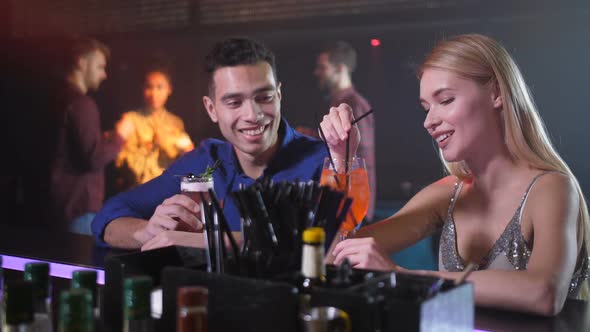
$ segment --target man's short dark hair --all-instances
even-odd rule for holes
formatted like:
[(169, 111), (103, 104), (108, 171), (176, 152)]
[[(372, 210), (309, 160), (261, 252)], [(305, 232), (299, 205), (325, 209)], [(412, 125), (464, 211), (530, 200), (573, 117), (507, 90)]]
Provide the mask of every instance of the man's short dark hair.
[(254, 65), (260, 62), (267, 62), (271, 67), (275, 80), (278, 80), (276, 71), (275, 58), (273, 53), (260, 42), (246, 38), (228, 38), (216, 44), (207, 56), (205, 63), (206, 67), (205, 70), (208, 76), (208, 82), (209, 95), (213, 97), (214, 91), (214, 86), (213, 75), (216, 70), (223, 67), (230, 67), (242, 65)]
[(80, 57), (84, 56), (95, 51), (100, 51), (105, 57), (108, 60), (110, 56), (110, 49), (103, 43), (93, 38), (87, 37), (75, 37), (68, 42), (67, 59), (66, 69), (70, 72), (74, 70)]
[(322, 53), (324, 52), (328, 54), (329, 61), (333, 64), (337, 65), (342, 64), (346, 65), (351, 73), (355, 70), (356, 66), (356, 59), (357, 57), (355, 49), (348, 43), (344, 41), (338, 41), (327, 45), (322, 49)]

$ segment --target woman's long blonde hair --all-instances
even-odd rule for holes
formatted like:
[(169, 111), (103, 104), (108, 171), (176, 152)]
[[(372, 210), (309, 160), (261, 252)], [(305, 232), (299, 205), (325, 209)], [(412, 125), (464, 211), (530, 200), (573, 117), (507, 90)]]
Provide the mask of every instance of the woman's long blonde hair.
[[(496, 84), (499, 89), (503, 104), (504, 133), (506, 145), (511, 156), (515, 161), (523, 161), (535, 168), (562, 172), (567, 174), (574, 183), (579, 197), (579, 209), (577, 227), (577, 246), (579, 255), (588, 250), (582, 251), (582, 246), (590, 249), (589, 217), (586, 201), (578, 181), (554, 147), (536, 107), (529, 89), (517, 65), (508, 53), (498, 42), (486, 36), (477, 34), (469, 34), (455, 37), (441, 42), (433, 49), (419, 69), (417, 76), (421, 77), (425, 69), (434, 68), (452, 72), (462, 77), (473, 80), (483, 85), (490, 84)], [(446, 162), (440, 152), (440, 157), (448, 173), (461, 178), (466, 178), (470, 176), (470, 172), (465, 162)], [(588, 299), (588, 283), (585, 281), (580, 291), (580, 297)]]

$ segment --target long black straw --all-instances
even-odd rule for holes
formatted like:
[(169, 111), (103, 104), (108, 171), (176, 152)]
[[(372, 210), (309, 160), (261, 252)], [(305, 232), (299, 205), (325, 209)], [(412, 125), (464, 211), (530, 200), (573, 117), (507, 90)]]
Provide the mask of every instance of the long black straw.
[(367, 116), (373, 113), (374, 111), (374, 109), (370, 109), (370, 110), (363, 114), (358, 118), (352, 121), (352, 125), (356, 124), (358, 122)]
[[(349, 134), (346, 141), (346, 142), (345, 167), (345, 174), (348, 174), (349, 168), (349, 157), (350, 151), (349, 153), (350, 143), (350, 132)], [(348, 187), (348, 182), (347, 185)]]
[(219, 231), (226, 233), (230, 242), (236, 261), (239, 265), (239, 249), (236, 241), (228, 224), (222, 209), (218, 198), (215, 192), (211, 187), (208, 190), (213, 206), (217, 212), (220, 225), (223, 228)]
[[(346, 153), (345, 166), (346, 182), (346, 187), (348, 187), (348, 183), (349, 181), (348, 177), (349, 167), (349, 159), (350, 137), (350, 133), (347, 138), (346, 145)], [(355, 119), (351, 122), (351, 125), (354, 125), (364, 118), (373, 113), (374, 111), (375, 110), (371, 109), (370, 110), (361, 115), (359, 118)]]
[[(331, 152), (328, 146), (326, 141), (325, 136), (321, 127), (322, 126), (318, 126), (320, 137), (322, 140), (327, 151), (330, 162), (333, 168), (335, 173), (337, 172), (333, 157), (332, 158)], [(334, 178), (338, 187), (340, 187), (340, 185), (338, 177), (335, 175), (334, 174)]]

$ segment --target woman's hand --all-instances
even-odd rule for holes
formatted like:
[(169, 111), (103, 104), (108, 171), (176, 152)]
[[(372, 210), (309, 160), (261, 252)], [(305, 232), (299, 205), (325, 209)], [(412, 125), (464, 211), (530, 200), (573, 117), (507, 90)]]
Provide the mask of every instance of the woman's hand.
[(397, 270), (398, 266), (381, 250), (374, 238), (370, 237), (363, 238), (347, 239), (337, 244), (332, 253), (335, 257), (334, 264), (338, 265), (346, 258), (351, 262), (352, 267), (356, 268), (387, 271)]
[(177, 138), (175, 143), (177, 148), (181, 150), (182, 152), (186, 152), (191, 150), (194, 149), (194, 145), (187, 133), (182, 133)]
[(133, 134), (135, 130), (135, 126), (133, 122), (128, 115), (123, 115), (121, 119), (116, 123), (115, 129), (117, 134), (125, 141)]
[(346, 156), (346, 142), (350, 135), (349, 152), (349, 156), (353, 157), (361, 140), (359, 130), (356, 125), (352, 125), (353, 117), (353, 110), (348, 104), (341, 104), (337, 107), (332, 107), (328, 114), (324, 115), (323, 119), (320, 125), (324, 136), (323, 138), (327, 144), (331, 152), (334, 159), (340, 159), (344, 160)]

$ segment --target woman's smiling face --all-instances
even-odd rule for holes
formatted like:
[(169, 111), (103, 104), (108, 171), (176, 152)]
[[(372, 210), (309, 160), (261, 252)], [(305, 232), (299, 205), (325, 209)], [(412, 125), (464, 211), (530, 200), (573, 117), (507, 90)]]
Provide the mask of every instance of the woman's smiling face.
[(466, 160), (474, 158), (479, 154), (484, 153), (489, 144), (497, 144), (497, 137), (501, 134), (501, 98), (497, 97), (493, 84), (482, 85), (472, 80), (461, 77), (449, 71), (432, 68), (427, 68), (423, 73), (420, 83), (420, 102), (426, 113), (424, 125), (428, 132), (436, 141), (446, 161), (451, 162)]

